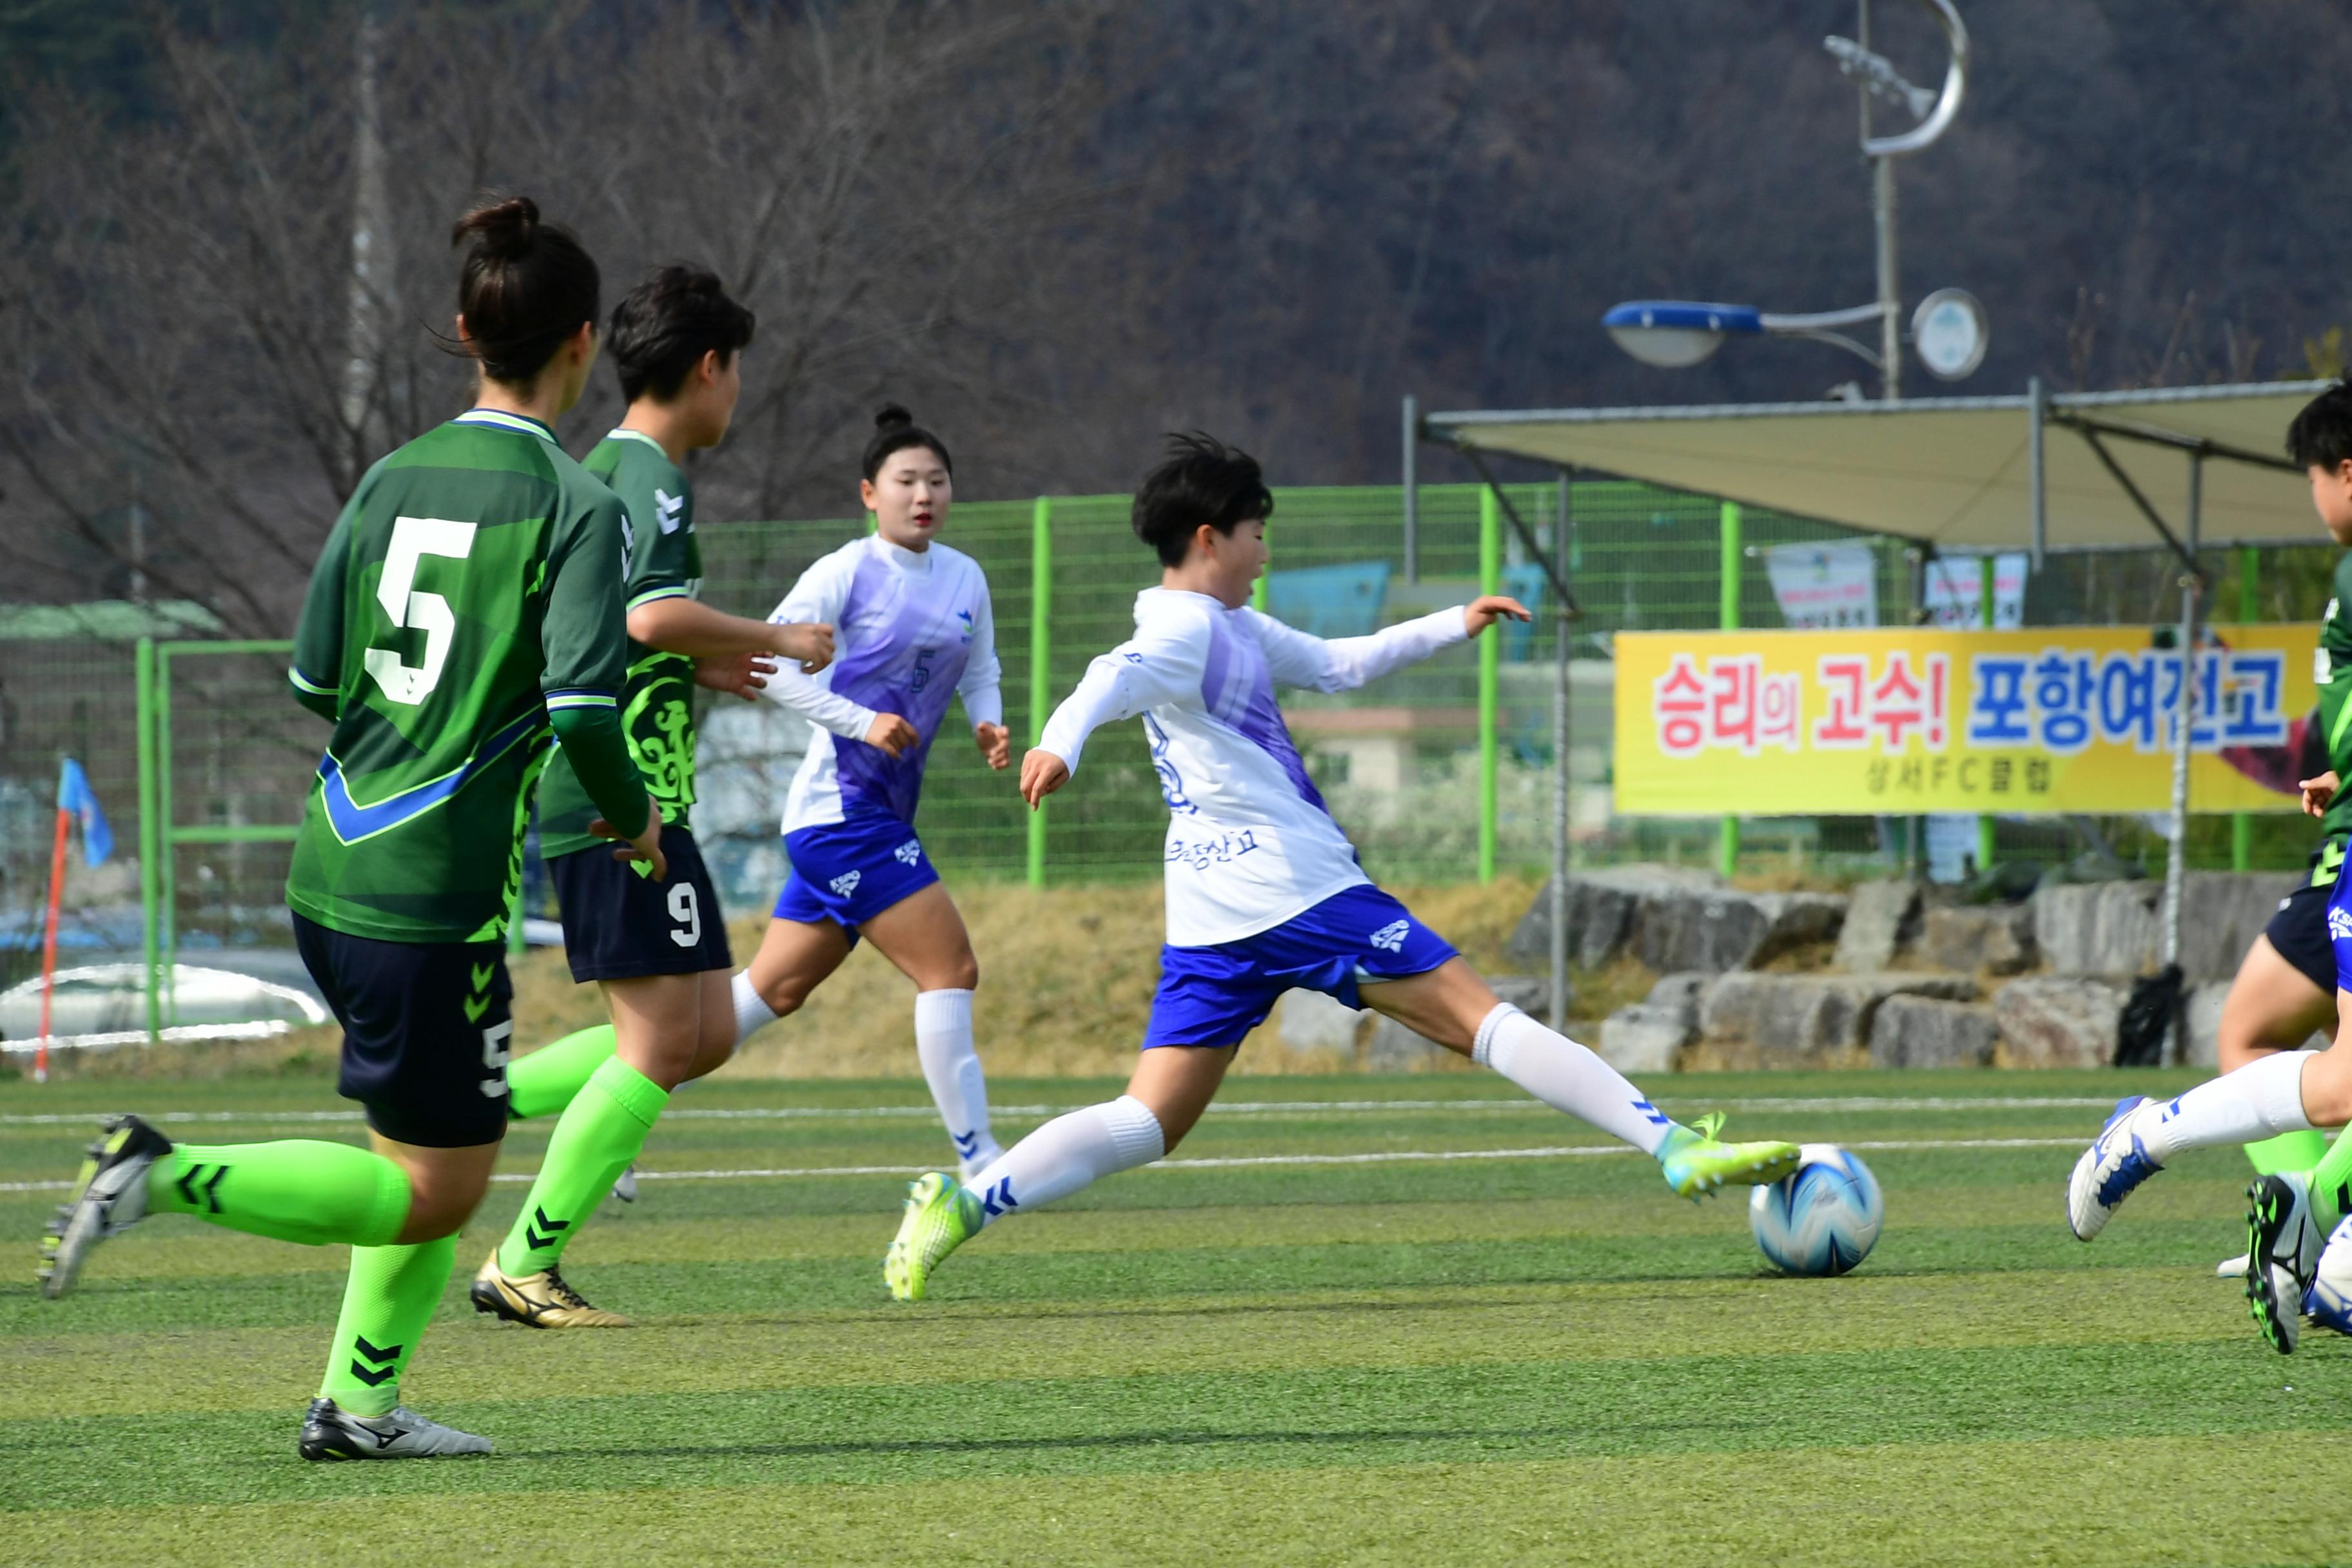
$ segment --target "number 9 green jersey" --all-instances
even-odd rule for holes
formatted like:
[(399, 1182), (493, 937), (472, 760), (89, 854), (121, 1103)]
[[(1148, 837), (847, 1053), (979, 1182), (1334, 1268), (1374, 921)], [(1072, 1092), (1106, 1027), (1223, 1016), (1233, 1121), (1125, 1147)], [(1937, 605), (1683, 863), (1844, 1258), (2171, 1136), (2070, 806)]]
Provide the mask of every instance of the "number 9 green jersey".
[(348, 935), (405, 942), (487, 942), (502, 937), (520, 876), (523, 829), (554, 726), (562, 729), (571, 760), (616, 826), (634, 832), (645, 822), (646, 798), (620, 731), (617, 703), (628, 664), (622, 595), (631, 529), (620, 500), (562, 450), (546, 426), (520, 416), (478, 408), (396, 449), (368, 472), (339, 517), (308, 588), (290, 673), (299, 699), (335, 722), (295, 844), (287, 900), (298, 914)]

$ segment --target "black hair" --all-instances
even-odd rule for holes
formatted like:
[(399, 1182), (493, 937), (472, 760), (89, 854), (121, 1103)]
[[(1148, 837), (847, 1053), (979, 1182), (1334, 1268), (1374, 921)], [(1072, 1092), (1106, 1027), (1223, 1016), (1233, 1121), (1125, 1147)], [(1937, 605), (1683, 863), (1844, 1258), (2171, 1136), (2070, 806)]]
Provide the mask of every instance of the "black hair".
[(1270, 518), (1275, 503), (1256, 458), (1202, 432), (1170, 433), (1166, 458), (1148, 474), (1137, 492), (1130, 519), (1136, 536), (1154, 547), (1164, 565), (1181, 564), (1198, 528), (1205, 523), (1228, 535), (1242, 522)]
[(2308, 403), (2293, 419), (2286, 436), (2285, 448), (2292, 460), (2305, 468), (2318, 467), (2334, 473), (2346, 460), (2352, 460), (2352, 388), (2340, 379)]
[(912, 415), (900, 405), (887, 404), (875, 414), (876, 433), (863, 451), (862, 474), (865, 479), (871, 482), (887, 458), (898, 450), (924, 447), (936, 453), (951, 477), (953, 469), (952, 458), (945, 444), (935, 435), (915, 424)]
[(487, 202), (466, 214), (453, 227), (452, 246), (469, 245), (463, 265), (458, 298), (470, 353), (488, 379), (516, 386), (531, 384), (560, 346), (584, 323), (593, 325), (601, 314), (601, 278), (596, 265), (570, 229), (542, 220), (536, 204), (526, 196)]
[(751, 342), (756, 322), (752, 312), (730, 298), (715, 274), (688, 265), (672, 262), (652, 270), (625, 295), (613, 312), (606, 347), (615, 365), (625, 400), (633, 403), (648, 392), (657, 402), (671, 399), (707, 353), (719, 353), (722, 365)]

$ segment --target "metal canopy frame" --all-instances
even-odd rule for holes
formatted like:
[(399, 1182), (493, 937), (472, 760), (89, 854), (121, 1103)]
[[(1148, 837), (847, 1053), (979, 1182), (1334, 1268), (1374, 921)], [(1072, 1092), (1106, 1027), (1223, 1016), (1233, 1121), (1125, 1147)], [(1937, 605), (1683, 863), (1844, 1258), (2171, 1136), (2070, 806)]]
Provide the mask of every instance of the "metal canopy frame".
[[(1540, 549), (1475, 446), (1464, 434), (1483, 426), (1688, 421), (1800, 414), (1896, 418), (1914, 412), (2015, 410), (2028, 419), (2032, 559), (2038, 571), (2051, 553), (2105, 552), (2133, 548), (2119, 544), (2053, 546), (2048, 536), (2046, 431), (2053, 425), (2078, 435), (2181, 568), (2179, 646), (2183, 662), (2181, 713), (2176, 737), (2163, 918), (2165, 963), (2176, 973), (2179, 952), (2195, 691), (2193, 662), (2205, 576), (2199, 563), (2204, 464), (2218, 460), (2289, 473), (2302, 471), (2289, 458), (2129, 418), (2129, 410), (2297, 393), (2315, 395), (2333, 383), (2322, 381), (2052, 395), (2037, 376), (2023, 395), (1917, 399), (1845, 404), (1761, 404), (1526, 411), (1475, 411), (1421, 416), (1410, 401), (1406, 412), (1407, 516), (1412, 516), (1417, 469), (1412, 448), (1423, 440), (1448, 446), (1467, 459), (1501, 504), (1530, 556), (1540, 563), (1559, 599), (1562, 649), (1574, 600), (1560, 572)], [(2179, 450), (2189, 462), (2184, 525), (2176, 531), (2111, 453), (2110, 439)], [(1562, 658), (1555, 679), (1558, 784), (1551, 899), (1555, 1013), (1564, 975), (1566, 841), (1566, 661)], [(2164, 1048), (2168, 1065), (2179, 1060), (2181, 1034), (2178, 1009)], [(1564, 484), (1572, 471), (1553, 458), (1517, 454), (1559, 468)], [(1936, 554), (1937, 542), (1883, 528), (1887, 536), (1910, 539)], [(1575, 472), (1607, 471), (1581, 466)]]

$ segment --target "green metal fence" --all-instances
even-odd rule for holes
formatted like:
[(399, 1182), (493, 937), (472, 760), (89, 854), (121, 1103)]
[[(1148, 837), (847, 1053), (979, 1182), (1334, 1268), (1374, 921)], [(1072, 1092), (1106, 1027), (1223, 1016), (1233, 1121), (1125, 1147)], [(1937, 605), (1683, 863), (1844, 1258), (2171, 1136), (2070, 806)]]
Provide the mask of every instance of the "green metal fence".
[[(136, 864), (69, 881), (68, 942), (117, 956), (147, 955), (167, 974), (173, 955), (210, 946), (287, 942), (281, 896), (289, 843), (325, 731), (286, 695), (284, 642), (0, 637), (0, 911), (7, 920), (7, 980), (34, 954), (58, 752), (80, 757)], [(1326, 566), (1386, 570), (1381, 620), (1393, 621), (1499, 586), (1534, 601), (1538, 618), (1349, 694), (1286, 693), (1285, 704), (1320, 784), (1376, 876), (1402, 880), (1461, 880), (1542, 867), (1549, 859), (1552, 617), (1491, 492), (1467, 484), (1420, 489), (1417, 561), (1406, 560), (1402, 492), (1394, 487), (1280, 490), (1270, 531), (1275, 574)], [(1611, 817), (1607, 642), (1617, 630), (1780, 625), (1761, 552), (1776, 543), (1858, 538), (1834, 528), (1625, 482), (1506, 486), (1508, 500), (1549, 544), (1567, 506), (1566, 566), (1585, 613), (1574, 629), (1570, 768), (1581, 861), (1671, 858), (1757, 871), (1796, 861), (1869, 864), (1890, 846), (1872, 818), (1784, 818), (1733, 826)], [(1155, 560), (1129, 533), (1125, 496), (959, 503), (945, 535), (988, 572), (1016, 756), (1091, 658), (1129, 635), (1133, 594), (1157, 580)], [(1164, 816), (1144, 747), (1108, 736), (1076, 784), (1033, 816), (961, 731), (937, 746), (920, 816), (926, 844), (950, 876), (1056, 883), (1157, 876)], [(865, 519), (705, 524), (706, 599), (725, 610), (764, 616), (813, 560), (865, 531)], [(2029, 593), (2029, 623), (2149, 623), (2174, 614), (2177, 567), (2151, 552), (2054, 558)], [(2214, 615), (2270, 621), (2317, 618), (2336, 552), (2321, 547), (2209, 552)], [(2308, 850), (2306, 825), (2286, 817), (2195, 819), (2189, 852), (2198, 865), (2288, 866)], [(1902, 541), (1874, 538), (1882, 620), (1899, 621), (1913, 600), (1917, 563)], [(2004, 858), (2058, 858), (2080, 846), (2065, 823), (2002, 821), (1991, 847)], [(743, 855), (773, 855), (780, 788), (768, 810), (729, 830)], [(2158, 864), (2163, 849), (2142, 825), (2123, 818), (2097, 825), (2118, 847)]]

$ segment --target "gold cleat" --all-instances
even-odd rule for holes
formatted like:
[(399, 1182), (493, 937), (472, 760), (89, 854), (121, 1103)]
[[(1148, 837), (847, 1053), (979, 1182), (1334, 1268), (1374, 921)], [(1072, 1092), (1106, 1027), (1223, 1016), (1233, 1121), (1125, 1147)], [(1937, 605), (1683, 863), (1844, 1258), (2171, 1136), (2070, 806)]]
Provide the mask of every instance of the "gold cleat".
[(619, 1328), (634, 1326), (634, 1321), (626, 1316), (593, 1307), (567, 1284), (554, 1267), (526, 1277), (512, 1277), (502, 1272), (495, 1249), (478, 1273), (468, 1293), (477, 1311), (537, 1329)]

